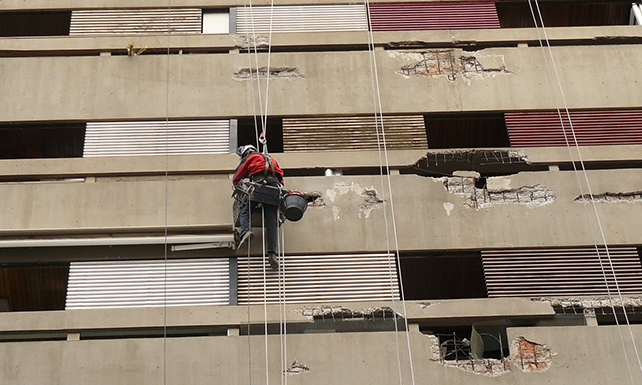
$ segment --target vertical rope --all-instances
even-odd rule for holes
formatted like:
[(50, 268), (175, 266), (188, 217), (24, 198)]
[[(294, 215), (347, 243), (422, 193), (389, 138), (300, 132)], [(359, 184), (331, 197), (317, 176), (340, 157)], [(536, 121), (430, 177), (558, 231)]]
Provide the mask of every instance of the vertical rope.
[(169, 108), (170, 104), (169, 100), (170, 90), (170, 70), (171, 16), (172, 7), (171, 6), (171, 0), (168, 0), (167, 40), (166, 64), (167, 68), (166, 73), (166, 108), (165, 131), (165, 182), (165, 194), (164, 233), (164, 261), (163, 316), (163, 384), (167, 385), (167, 274), (168, 252), (168, 202), (169, 198), (168, 177), (168, 169), (169, 151), (168, 147), (169, 141)]
[(280, 329), (281, 351), (281, 383), (287, 385), (287, 374), (286, 370), (288, 361), (287, 358), (287, 321), (286, 298), (286, 292), (285, 271), (286, 265), (285, 261), (284, 238), (284, 231), (282, 225), (279, 228), (279, 236), (278, 253), (280, 261), (280, 265), (278, 273), (279, 275), (279, 296), (280, 318)]
[[(399, 274), (398, 275), (400, 296), (402, 304), (409, 363), (410, 376), (412, 384), (415, 385), (415, 379), (407, 315), (407, 311), (403, 289), (403, 278), (401, 272), (401, 266), (399, 252), (399, 245), (397, 233), (392, 186), (386, 140), (380, 89), (372, 27), (369, 6), (369, 1), (365, 0), (365, 4), (368, 21), (368, 42), (371, 61), (371, 79), (373, 90), (374, 110), (375, 124), (379, 157), (382, 194), (385, 202), (384, 172), (386, 174), (387, 188), (390, 204), (391, 218), (395, 249), (395, 260)], [(395, 314), (394, 322), (395, 326), (395, 338), (397, 354), (399, 382), (403, 385), (403, 378), (401, 368), (401, 362), (399, 344), (397, 337), (398, 331), (396, 301), (394, 293), (392, 267), (392, 263), (390, 259), (391, 252), (389, 236), (389, 224), (386, 210), (384, 208), (384, 219), (386, 231), (386, 245), (389, 258), (389, 265), (393, 311)], [(381, 131), (379, 131), (379, 126), (378, 121), (381, 125)], [(382, 160), (382, 147), (384, 156)]]
[[(591, 187), (573, 125), (568, 106), (548, 37), (539, 6), (538, 0), (534, 0), (539, 18), (540, 24), (544, 35), (549, 56), (566, 115), (569, 122), (569, 126), (574, 145), (577, 152), (580, 166), (589, 194), (589, 201), (593, 209), (601, 239), (604, 246), (606, 255), (613, 278), (617, 293), (622, 304), (625, 320), (628, 326), (629, 332), (641, 373), (642, 371), (642, 364), (636, 343), (633, 335), (614, 267), (607, 243), (605, 234), (593, 195)], [(634, 384), (634, 380), (623, 337), (610, 290), (606, 270), (604, 266), (591, 220), (585, 205), (585, 211), (602, 273), (610, 303), (621, 340), (622, 347), (630, 378), (632, 384)], [(568, 150), (571, 157), (571, 161), (580, 191), (582, 197), (583, 203), (587, 203), (582, 185), (579, 176), (580, 171), (577, 169), (560, 109), (557, 110), (566, 144)], [(538, 28), (537, 18), (530, 0), (529, 5), (536, 29)], [(552, 83), (552, 76), (547, 56), (544, 54), (545, 61), (549, 77)], [(540, 37), (538, 29), (538, 38), (541, 46), (544, 50), (544, 45)], [(554, 90), (554, 95), (557, 101), (557, 94)]]
[[(247, 337), (248, 345), (248, 361), (249, 381), (249, 385), (253, 384), (252, 383), (252, 365), (251, 336), (251, 317), (250, 294), (250, 272), (251, 266), (250, 261), (251, 240), (251, 236), (248, 241), (248, 247), (246, 263), (247, 265), (246, 297), (247, 305), (247, 316), (248, 338)], [(251, 205), (248, 208), (248, 220), (251, 228), (252, 218), (252, 214)], [(248, 205), (250, 204), (248, 200)]]
[(263, 284), (264, 306), (264, 325), (265, 331), (264, 335), (265, 347), (265, 368), (266, 384), (269, 385), (269, 366), (268, 343), (268, 329), (267, 306), (267, 287), (266, 264), (265, 259), (266, 255), (265, 248), (266, 235), (265, 228), (265, 210), (262, 204), (262, 229), (265, 231), (262, 231), (262, 242), (263, 246), (262, 251)]

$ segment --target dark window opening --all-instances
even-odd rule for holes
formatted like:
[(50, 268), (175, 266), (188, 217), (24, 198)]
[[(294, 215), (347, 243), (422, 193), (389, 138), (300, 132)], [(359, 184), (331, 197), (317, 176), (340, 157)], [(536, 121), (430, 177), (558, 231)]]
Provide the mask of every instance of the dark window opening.
[[(227, 327), (203, 326), (201, 327), (179, 327), (157, 328), (108, 329), (99, 329), (83, 331), (80, 332), (80, 340), (136, 339), (147, 338), (175, 338), (196, 337), (227, 336)], [(0, 342), (52, 341), (67, 340), (68, 336), (68, 332), (64, 331), (32, 331), (28, 332), (0, 332)]]
[(490, 113), (488, 114), (436, 114), (424, 115), (424, 119), (429, 149), (470, 148), (493, 148), (510, 147), (510, 143), (506, 126), (503, 114)]
[[(595, 311), (596, 318), (598, 325), (614, 325), (618, 324), (626, 326), (628, 318), (628, 324), (642, 324), (642, 307), (636, 307), (628, 306), (626, 307), (615, 307), (615, 318), (613, 312), (613, 308), (609, 307), (596, 308)], [(616, 316), (617, 318), (617, 324), (616, 321)]]
[(26, 124), (0, 124), (0, 159), (24, 159), (47, 158), (59, 158), (82, 157), (85, 134), (85, 123), (30, 123)]
[(642, 162), (630, 161), (610, 161), (606, 162), (584, 162), (583, 164), (579, 162), (575, 162), (575, 164), (570, 162), (561, 164), (558, 165), (560, 171), (569, 171), (582, 170), (583, 168), (587, 170), (599, 170), (622, 169), (638, 169), (642, 168)]
[(480, 359), (502, 359), (509, 356), (509, 344), (505, 326), (498, 325), (490, 326), (486, 325), (474, 326), (433, 327), (420, 327), (420, 331), (425, 334), (435, 335), (439, 340), (439, 347), (440, 359), (444, 361), (475, 360)]
[[(257, 146), (257, 136), (262, 132), (261, 117), (254, 118), (251, 117), (247, 118), (238, 118), (237, 135), (237, 146), (251, 144)], [(268, 149), (270, 153), (283, 153), (283, 125), (282, 118), (278, 117), (268, 117), (266, 126), (267, 140)], [(263, 149), (258, 147), (260, 151)]]
[[(405, 320), (401, 317), (394, 318), (364, 317), (365, 318), (343, 319), (339, 317), (334, 319), (328, 318), (321, 320), (315, 320), (310, 323), (287, 323), (286, 328), (286, 334), (304, 334), (327, 333), (350, 333), (373, 332), (382, 332), (405, 331)], [(265, 335), (265, 328), (263, 324), (252, 324), (248, 329), (248, 325), (241, 325), (240, 330), (240, 335)], [(268, 324), (267, 334), (276, 335), (283, 333), (282, 325), (276, 324)]]
[[(601, 26), (612, 25), (629, 25), (631, 2), (613, 2), (591, 3), (576, 1), (574, 2), (553, 2), (539, 3), (539, 8), (545, 27)], [(501, 28), (534, 28), (535, 26), (529, 3), (525, 2), (496, 2), (496, 6)], [(533, 3), (533, 10), (539, 27), (541, 27), (540, 15)]]
[[(354, 167), (356, 168), (343, 169), (339, 170), (337, 169), (331, 170), (334, 172), (333, 176), (368, 175), (382, 175), (382, 170), (378, 167)], [(327, 176), (327, 168), (310, 168), (306, 169), (296, 169), (288, 170), (286, 176), (292, 177), (295, 176)], [(384, 168), (383, 175), (387, 175), (387, 172)], [(409, 173), (415, 174), (417, 172), (413, 171)], [(271, 147), (269, 152), (272, 152)]]
[(196, 337), (223, 336), (227, 335), (227, 327), (205, 326), (198, 327), (179, 327), (157, 328), (123, 329), (88, 330), (80, 332), (80, 340), (97, 340), (131, 338), (173, 338)]
[(488, 298), (480, 252), (473, 251), (471, 252), (448, 252), (417, 255), (402, 255), (400, 260), (401, 266), (401, 274), (403, 281), (404, 299), (409, 300), (482, 298)]
[(487, 178), (483, 177), (478, 178), (480, 179), (475, 180), (475, 187), (479, 189), (483, 189), (487, 188)]
[(0, 267), (0, 299), (6, 299), (5, 311), (35, 311), (64, 310), (65, 306), (69, 269), (69, 264), (61, 265), (13, 265)]
[(0, 12), (0, 37), (37, 36), (62, 36), (69, 35), (71, 18), (71, 11), (42, 11), (38, 12)]

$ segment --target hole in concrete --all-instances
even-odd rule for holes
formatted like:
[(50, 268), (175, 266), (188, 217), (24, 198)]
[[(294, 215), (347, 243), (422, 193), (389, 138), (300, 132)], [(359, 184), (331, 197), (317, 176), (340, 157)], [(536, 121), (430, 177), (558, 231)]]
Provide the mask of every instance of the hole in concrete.
[(479, 189), (483, 189), (487, 188), (487, 178), (485, 177), (479, 177), (475, 182), (475, 187)]

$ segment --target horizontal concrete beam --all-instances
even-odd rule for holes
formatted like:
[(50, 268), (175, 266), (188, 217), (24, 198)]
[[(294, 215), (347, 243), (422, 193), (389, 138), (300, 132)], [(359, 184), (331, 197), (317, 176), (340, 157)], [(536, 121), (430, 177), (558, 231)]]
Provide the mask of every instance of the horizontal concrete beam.
[[(487, 189), (473, 188), (474, 181), (465, 177), (433, 178), (410, 175), (391, 175), (390, 179), (399, 246), (402, 251), (437, 250), (476, 250), (492, 248), (590, 246), (601, 241), (593, 209), (582, 202), (581, 195), (587, 192), (584, 175), (575, 178), (572, 171), (542, 171), (486, 178)], [(7, 239), (19, 239), (37, 234), (49, 234), (59, 236), (86, 234), (104, 235), (113, 231), (134, 236), (142, 232), (159, 236), (166, 226), (170, 231), (229, 232), (232, 226), (232, 191), (230, 180), (187, 177), (167, 180), (105, 179), (90, 183), (0, 183), (0, 194), (4, 201), (5, 214), (0, 217), (0, 233)], [(292, 254), (324, 254), (362, 252), (380, 252), (387, 249), (386, 239), (391, 236), (391, 225), (386, 226), (385, 214), (392, 218), (388, 180), (379, 176), (334, 176), (330, 177), (291, 177), (286, 179), (286, 188), (318, 195), (318, 202), (311, 204), (302, 221), (283, 225), (286, 234), (285, 249)], [(616, 170), (588, 170), (587, 174), (608, 243), (618, 245), (642, 245), (642, 233), (633, 231), (642, 212), (639, 181), (640, 169)], [(547, 231), (541, 231), (541, 223), (547, 223)]]
[[(230, 173), (234, 172), (239, 160), (237, 155), (185, 155), (181, 156), (106, 157), (96, 158), (36, 159), (12, 160), (0, 160), (0, 179), (16, 181), (22, 179), (27, 180), (94, 177), (137, 176), (142, 177), (151, 175), (158, 176), (169, 172), (170, 176), (203, 174), (213, 178), (228, 179)], [(274, 154), (287, 175), (290, 170), (323, 169), (346, 169), (364, 167), (378, 167), (380, 163), (379, 151), (342, 151), (340, 152), (304, 153), (288, 153)], [(405, 168), (414, 163), (427, 152), (423, 150), (405, 150), (401, 151), (388, 151), (388, 165), (394, 169)]]
[[(84, 331), (98, 329), (142, 328), (208, 326), (237, 326), (247, 325), (249, 310), (252, 324), (265, 322), (263, 305), (248, 306), (211, 306), (140, 308), (76, 310), (39, 312), (20, 312), (0, 313), (0, 332), (41, 331)], [(475, 318), (512, 318), (517, 317), (534, 318), (549, 317), (555, 314), (548, 303), (536, 302), (525, 299), (480, 299), (478, 300), (437, 300), (428, 305), (423, 301), (406, 301), (407, 317), (411, 322), (433, 321), (438, 318), (447, 319), (459, 319), (463, 325)], [(396, 309), (397, 314), (404, 315), (402, 302), (351, 302), (343, 304), (308, 304), (286, 305), (287, 323), (308, 323), (312, 320), (302, 314), (303, 309), (326, 308), (345, 309), (355, 311), (386, 307)], [(281, 319), (279, 306), (267, 306), (267, 323), (278, 323)]]
[[(136, 119), (199, 118), (205, 119), (253, 116), (254, 112), (251, 88), (254, 83), (240, 75), (248, 66), (247, 55), (203, 54), (199, 55), (146, 56), (76, 57), (0, 58), (0, 80), (7, 91), (0, 98), (0, 120), (5, 122), (52, 121), (102, 121)], [(383, 114), (411, 114), (553, 110), (560, 107), (557, 88), (550, 84), (541, 48), (490, 48), (473, 52), (453, 47), (448, 55), (475, 61), (475, 70), (469, 71), (457, 65), (452, 71), (436, 67), (428, 73), (421, 72), (425, 60), (442, 60), (438, 52), (425, 49), (383, 50), (375, 51)], [(335, 52), (271, 53), (270, 58), (271, 67), (290, 69), (297, 75), (276, 77), (270, 82), (270, 116), (371, 115), (373, 111), (371, 57), (366, 51)], [(642, 108), (642, 95), (632, 86), (639, 77), (638, 63), (642, 61), (642, 52), (637, 45), (552, 47), (569, 109)], [(266, 65), (267, 54), (258, 54), (259, 67)], [(45, 83), (49, 92), (40, 92), (43, 79), (53, 79)], [(618, 76), (603, 77), (606, 70), (617, 71)], [(598, 92), (609, 98), (594, 98)]]
[[(147, 56), (154, 50), (164, 49), (183, 50), (185, 54), (217, 50), (222, 51), (239, 49), (239, 42), (245, 39), (245, 35), (231, 34), (216, 35), (200, 34), (191, 35), (173, 35), (107, 36), (86, 37), (80, 36), (13, 38), (0, 38), (0, 51), (20, 53), (34, 52), (33, 56), (59, 55), (64, 52), (90, 56), (103, 52), (118, 54), (126, 54), (128, 45), (133, 44), (135, 48), (147, 48)], [(375, 46), (402, 49), (406, 47), (458, 47), (462, 46), (473, 48), (477, 45), (486, 47), (525, 44), (538, 44), (542, 33), (535, 28), (504, 29), (407, 31), (373, 32), (372, 37)], [(601, 44), (642, 43), (642, 31), (635, 26), (591, 26), (589, 27), (559, 27), (547, 29), (547, 35), (550, 42), (555, 45), (569, 45), (581, 43)], [(330, 46), (344, 46), (348, 49), (361, 46), (365, 50), (370, 42), (367, 31), (351, 32), (286, 33), (273, 33), (271, 39), (272, 47), (282, 49), (311, 46), (319, 47)]]
[[(89, 158), (0, 160), (0, 180), (15, 182), (24, 181), (47, 181), (62, 183), (64, 179), (69, 179), (68, 183), (76, 183), (84, 181), (77, 178), (137, 177), (142, 180), (147, 176), (163, 176), (166, 172), (173, 177), (179, 175), (205, 175), (209, 178), (229, 179), (238, 164), (238, 157), (234, 155), (186, 155), (165, 157), (161, 156)], [(581, 158), (585, 162), (642, 162), (642, 145), (627, 145), (625, 146), (604, 146), (572, 147), (547, 147), (519, 148), (532, 164), (540, 165), (568, 164)], [(286, 173), (296, 171), (299, 175), (307, 170), (332, 169), (346, 170), (350, 169), (380, 167), (379, 151), (343, 151), (341, 152), (320, 152), (287, 153), (273, 154)], [(403, 169), (415, 163), (428, 152), (446, 150), (390, 150), (388, 154), (388, 164), (391, 169)]]

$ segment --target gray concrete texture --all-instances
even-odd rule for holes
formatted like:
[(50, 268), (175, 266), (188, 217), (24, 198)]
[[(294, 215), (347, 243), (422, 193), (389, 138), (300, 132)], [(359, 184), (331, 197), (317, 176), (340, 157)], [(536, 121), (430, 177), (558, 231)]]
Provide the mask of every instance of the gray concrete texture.
[[(0, 103), (1, 121), (150, 119), (175, 118), (223, 118), (253, 115), (251, 81), (234, 80), (234, 74), (248, 66), (248, 55), (172, 55), (169, 59), (161, 54), (144, 56), (0, 58), (0, 79), (5, 90)], [(456, 58), (467, 57), (480, 65), (482, 69), (467, 71), (458, 67), (451, 70), (430, 71), (411, 76), (405, 75), (402, 67), (421, 65), (422, 61), (444, 60), (443, 54), (432, 50), (396, 51), (376, 51), (378, 74), (384, 113), (409, 113), (551, 109), (562, 106), (556, 84), (549, 82), (541, 48), (515, 48), (491, 48), (476, 52), (466, 52), (459, 49), (445, 50)], [(272, 79), (270, 83), (270, 115), (291, 115), (356, 114), (372, 114), (372, 93), (369, 52), (294, 53), (272, 53), (270, 67), (297, 69), (302, 77)], [(642, 59), (642, 51), (635, 45), (552, 48), (569, 108), (625, 107), (642, 106), (642, 97), (635, 86), (639, 80), (637, 65)], [(265, 65), (268, 56), (263, 54), (259, 56), (259, 66)], [(608, 72), (618, 73), (606, 80)], [(169, 101), (167, 95), (169, 63)]]
[[(523, 372), (518, 359), (511, 359), (506, 372), (483, 375), (466, 371), (467, 362), (459, 363), (463, 367), (449, 367), (434, 359), (434, 339), (415, 331), (409, 333), (412, 362), (409, 358), (406, 335), (389, 332), (287, 335), (287, 360), (284, 366), (281, 360), (281, 340), (277, 334), (267, 337), (267, 364), (265, 336), (214, 337), (169, 338), (165, 348), (163, 339), (129, 339), (0, 344), (3, 360), (0, 378), (4, 384), (160, 384), (166, 379), (168, 384), (191, 384), (218, 383), (233, 384), (266, 383), (266, 372), (270, 383), (280, 383), (282, 370), (295, 360), (308, 367), (310, 371), (287, 376), (289, 384), (396, 383), (411, 383), (411, 361), (416, 383), (462, 383), (515, 385), (560, 383), (589, 384), (640, 383), (642, 377), (633, 357), (629, 341), (625, 343), (633, 370), (629, 376), (616, 327), (508, 328), (510, 340), (520, 335), (530, 342), (545, 346), (551, 360), (537, 372)], [(642, 332), (640, 326), (632, 326), (633, 336), (639, 338)]]
[[(190, 327), (204, 325), (238, 328), (248, 322), (248, 318), (254, 323), (261, 323), (265, 320), (271, 324), (277, 324), (282, 318), (281, 308), (269, 305), (266, 310), (261, 304), (250, 306), (217, 306), (116, 308), (112, 309), (92, 309), (40, 312), (14, 312), (0, 313), (0, 332), (76, 332), (100, 330), (157, 328), (165, 326), (172, 327)], [(543, 301), (533, 301), (523, 298), (495, 298), (489, 299), (436, 300), (426, 301), (405, 301), (405, 317), (412, 322), (442, 322), (446, 319), (461, 323), (480, 318), (494, 319), (517, 318), (541, 319), (553, 317), (554, 312), (549, 302)], [(399, 314), (404, 314), (404, 309), (399, 302), (393, 303), (385, 301), (367, 301), (369, 302), (329, 303), (287, 304), (284, 309), (288, 323), (308, 324), (312, 320), (304, 314), (303, 309), (327, 308), (338, 307), (355, 311), (374, 308), (392, 308)]]
[[(388, 191), (388, 179), (377, 176), (302, 177), (287, 178), (287, 187), (294, 190), (320, 193), (320, 200), (310, 206), (301, 222), (285, 224), (285, 249), (290, 253), (337, 253), (387, 250), (386, 234), (393, 246), (391, 203), (395, 203), (394, 212), (400, 251), (485, 248), (593, 245), (602, 241), (592, 206), (575, 200), (588, 192), (583, 175), (570, 172), (525, 172), (509, 176), (489, 178), (485, 193), (493, 195), (489, 204), (472, 205), (473, 181), (457, 177), (451, 182), (442, 178), (429, 178), (412, 175), (394, 175), (390, 177), (392, 200)], [(97, 178), (95, 182), (53, 182), (0, 184), (5, 209), (0, 221), (0, 233), (18, 238), (39, 233), (63, 235), (92, 232), (103, 234), (116, 230), (122, 233), (146, 231), (160, 232), (165, 226), (165, 217), (169, 229), (197, 229), (215, 232), (232, 230), (231, 183), (229, 179), (185, 176), (181, 178), (141, 178)], [(642, 235), (633, 231), (642, 212), (642, 198), (598, 203), (596, 207), (608, 244), (641, 244)], [(617, 172), (595, 170), (587, 172), (593, 194), (640, 192), (642, 173), (634, 169), (624, 169)], [(541, 191), (546, 191), (546, 201), (541, 197)], [(383, 216), (387, 209), (388, 227)], [(541, 223), (547, 224), (544, 232)]]
[[(161, 338), (96, 340), (30, 342), (0, 342), (0, 353), (3, 359), (0, 369), (0, 382), (4, 384), (163, 384), (165, 370), (167, 384), (190, 384), (217, 383), (234, 384), (265, 383), (265, 339), (261, 334), (249, 337), (245, 336), (196, 337), (170, 338), (166, 341)], [(400, 370), (404, 383), (410, 383), (406, 334), (383, 333), (359, 333), (289, 335), (283, 340), (288, 351), (285, 363), (281, 362), (281, 340), (276, 334), (267, 337), (269, 382), (279, 383), (282, 364), (288, 367), (295, 360), (309, 368), (310, 372), (288, 375), (288, 382), (309, 384), (366, 381), (373, 383), (388, 382), (397, 383)], [(154, 308), (108, 309), (48, 312), (0, 313), (0, 333), (14, 332), (43, 333), (62, 331), (84, 335), (85, 331), (171, 327), (218, 326), (237, 328), (248, 323), (262, 324), (264, 317), (263, 307), (200, 306), (187, 308)], [(422, 302), (407, 302), (408, 318), (415, 322), (448, 319), (466, 323), (477, 318), (506, 318), (517, 317), (535, 319), (554, 315), (549, 304), (521, 299), (494, 299), (490, 300), (441, 300), (428, 305)], [(423, 381), (445, 375), (459, 381), (472, 375), (455, 368), (447, 368), (430, 361), (434, 352), (434, 341), (413, 331), (410, 335), (414, 366), (419, 380)], [(311, 320), (301, 315), (302, 309), (317, 305), (287, 305), (285, 312), (288, 323), (308, 324)], [(343, 307), (354, 310), (378, 307), (402, 307), (388, 302), (354, 302)], [(280, 309), (271, 305), (267, 309), (267, 321), (273, 325), (281, 321)], [(401, 368), (397, 363), (397, 348), (401, 359)]]
[[(237, 50), (240, 43), (246, 40), (245, 35), (229, 34), (188, 34), (184, 35), (170, 35), (169, 39), (164, 35), (111, 36), (33, 37), (27, 39), (0, 39), (0, 49), (18, 52), (39, 51), (44, 57), (49, 53), (64, 51), (81, 51), (84, 56), (94, 56), (99, 52), (105, 52), (125, 54), (127, 45), (132, 44), (135, 48), (146, 47), (150, 49), (166, 49), (168, 45), (173, 49), (182, 49), (187, 53), (193, 50), (213, 49), (220, 50)], [(410, 43), (415, 47), (421, 44), (444, 47), (465, 45), (471, 49), (478, 44), (486, 46), (517, 46), (518, 42), (524, 45), (530, 45), (540, 37), (537, 30), (528, 28), (514, 29), (501, 28), (484, 30), (444, 30), (372, 32), (372, 41), (376, 47), (398, 47)], [(636, 26), (618, 26), (605, 26), (548, 28), (547, 33), (549, 41), (558, 45), (592, 44), (596, 41), (611, 41), (638, 39), (642, 33)], [(282, 48), (308, 46), (365, 45), (370, 41), (368, 33), (364, 31), (342, 31), (340, 32), (290, 33), (273, 33), (272, 38), (272, 47)], [(255, 38), (259, 41), (268, 39), (267, 35), (259, 35)]]

